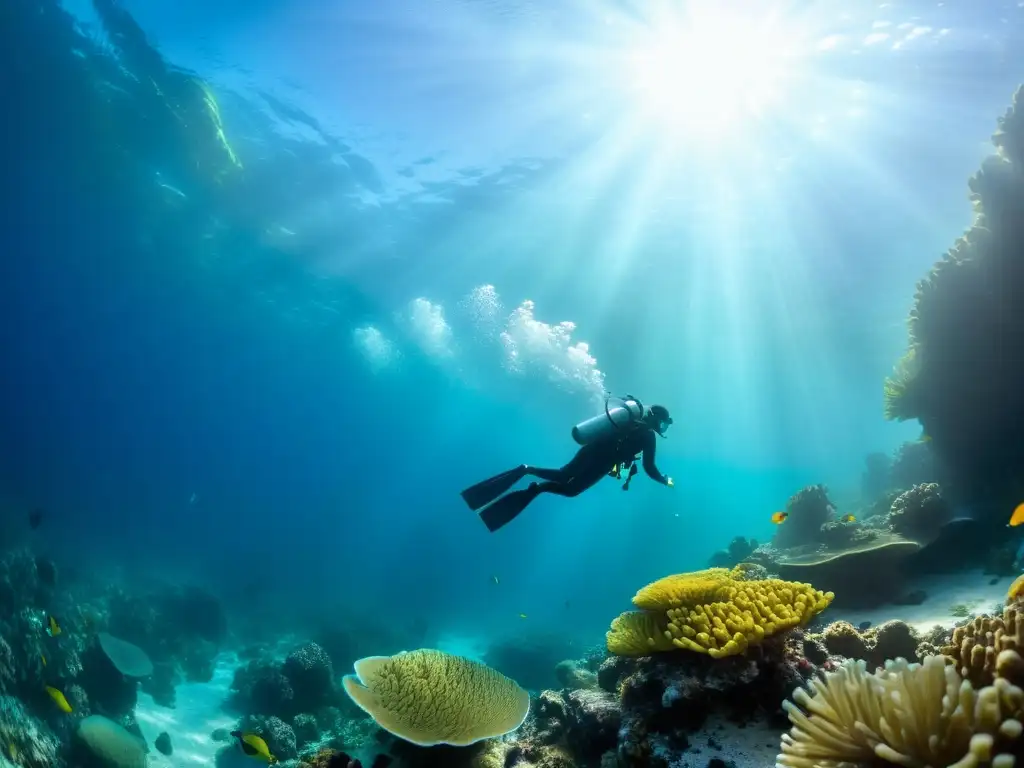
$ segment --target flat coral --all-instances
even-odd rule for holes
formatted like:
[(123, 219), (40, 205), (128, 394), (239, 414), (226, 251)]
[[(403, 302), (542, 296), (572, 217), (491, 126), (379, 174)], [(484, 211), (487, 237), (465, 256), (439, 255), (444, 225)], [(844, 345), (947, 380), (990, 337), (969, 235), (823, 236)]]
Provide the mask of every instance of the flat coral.
[(529, 713), (529, 694), (512, 680), (487, 666), (465, 658), (429, 649), (361, 659), (355, 663), (355, 674), (344, 677), (344, 687), (351, 699), (365, 711), (384, 729), (404, 740), (422, 746), (442, 744), (466, 746), (485, 739), (506, 734), (519, 728)]

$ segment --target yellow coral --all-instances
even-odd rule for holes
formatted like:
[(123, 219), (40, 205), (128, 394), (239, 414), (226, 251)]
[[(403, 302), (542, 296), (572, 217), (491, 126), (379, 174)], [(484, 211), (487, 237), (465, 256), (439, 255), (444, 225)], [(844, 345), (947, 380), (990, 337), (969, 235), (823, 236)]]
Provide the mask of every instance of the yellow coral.
[(466, 746), (481, 740), (506, 734), (519, 728), (529, 712), (529, 694), (512, 680), (481, 663), (435, 650), (422, 649), (391, 656), (368, 657), (355, 662), (355, 675), (347, 675), (343, 681), (345, 691), (354, 702), (370, 715), (379, 726), (398, 737), (420, 746), (443, 744)]
[(735, 578), (732, 571), (726, 568), (713, 568), (705, 570), (668, 576), (647, 585), (637, 592), (633, 599), (633, 604), (639, 608), (654, 611), (663, 611), (689, 605), (694, 605), (716, 601), (721, 593), (722, 588), (729, 586)]
[(750, 645), (759, 644), (764, 638), (805, 624), (829, 605), (834, 597), (833, 593), (822, 593), (809, 585), (775, 579), (744, 582), (732, 582), (719, 591), (719, 600), (711, 603), (667, 610), (668, 628), (674, 646), (707, 654), (714, 658), (718, 658), (740, 654)]
[(784, 706), (794, 727), (782, 737), (782, 750), (775, 764), (781, 768), (836, 768), (853, 765), (873, 765), (879, 761), (897, 766), (950, 766), (954, 768), (976, 768), (981, 765), (1011, 768), (1020, 752), (1021, 714), (1024, 692), (1006, 676), (1018, 674), (1024, 663), (1015, 651), (1004, 651), (997, 664), (1002, 674), (993, 685), (976, 690), (939, 656), (930, 657), (922, 664), (908, 664), (904, 659), (888, 662), (883, 670), (869, 674), (863, 661), (848, 660), (838, 669), (808, 683), (809, 690), (798, 689)]
[(666, 634), (666, 620), (660, 615), (643, 611), (630, 611), (622, 614), (613, 620), (610, 630), (606, 634), (606, 643), (608, 651), (616, 655), (629, 656), (641, 656), (656, 652), (670, 651), (675, 649), (670, 636)]
[(641, 589), (634, 599), (634, 604), (648, 610), (624, 613), (615, 620), (606, 636), (609, 651), (621, 655), (639, 655), (678, 648), (704, 653), (716, 658), (739, 654), (770, 636), (804, 624), (830, 604), (834, 594), (820, 592), (807, 584), (771, 579), (743, 581), (743, 570), (716, 568), (691, 573), (674, 575), (659, 580)]

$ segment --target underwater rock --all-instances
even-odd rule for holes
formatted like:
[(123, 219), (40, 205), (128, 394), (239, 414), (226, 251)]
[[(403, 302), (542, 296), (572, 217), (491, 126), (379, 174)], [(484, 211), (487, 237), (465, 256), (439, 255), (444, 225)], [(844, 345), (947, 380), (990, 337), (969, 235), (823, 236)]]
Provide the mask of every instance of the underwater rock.
[(245, 715), (274, 715), (285, 718), (291, 718), (296, 712), (294, 691), (289, 680), (276, 662), (264, 659), (257, 659), (235, 670), (227, 705), (231, 709)]
[(0, 743), (8, 756), (16, 754), (15, 763), (23, 768), (55, 768), (59, 763), (58, 755), (59, 743), (57, 738), (44, 723), (30, 715), (20, 701), (10, 696), (0, 696)]
[(83, 669), (76, 682), (84, 689), (93, 708), (114, 717), (131, 713), (137, 704), (138, 687), (135, 681), (122, 674), (102, 649), (97, 641), (83, 652), (82, 659)]
[(870, 668), (883, 666), (886, 661), (901, 658), (913, 663), (919, 661), (918, 650), (921, 640), (912, 627), (899, 620), (891, 620), (862, 631), (846, 621), (837, 621), (830, 624), (819, 634), (809, 634), (809, 638), (819, 640), (825, 647), (829, 654), (844, 659), (856, 659), (866, 661)]
[(581, 758), (584, 763), (599, 759), (602, 753), (615, 748), (621, 720), (621, 713), (618, 701), (614, 696), (603, 691), (585, 690), (573, 690), (564, 697), (566, 730), (565, 737), (567, 745), (573, 755)]
[(891, 506), (889, 517), (890, 528), (896, 533), (919, 542), (931, 541), (938, 536), (943, 526), (950, 522), (953, 517), (952, 508), (942, 496), (940, 487), (934, 483), (915, 486), (898, 496)]
[(295, 709), (300, 712), (312, 712), (332, 701), (334, 692), (334, 674), (331, 660), (322, 647), (315, 643), (308, 643), (291, 652), (285, 661), (281, 671), (288, 680), (292, 689)]
[(165, 731), (160, 733), (154, 741), (154, 746), (157, 751), (166, 756), (171, 756), (173, 753), (173, 748), (169, 734)]
[(736, 536), (730, 543), (726, 549), (715, 552), (707, 563), (709, 568), (723, 567), (730, 568), (748, 559), (759, 546), (755, 539), (747, 539), (741, 536)]
[(835, 509), (827, 494), (827, 489), (822, 485), (804, 487), (789, 499), (786, 506), (788, 517), (784, 523), (776, 527), (772, 542), (775, 547), (782, 549), (816, 544), (820, 542), (820, 527), (833, 517)]
[(316, 742), (320, 737), (320, 730), (316, 718), (310, 714), (299, 714), (294, 719), (292, 725), (296, 737), (298, 748), (301, 749), (312, 742)]
[(580, 667), (576, 660), (563, 660), (555, 667), (555, 676), (561, 688), (566, 689), (593, 689), (598, 687), (596, 672)]
[(279, 761), (283, 761), (295, 758), (298, 754), (296, 735), (292, 727), (276, 716), (265, 717), (258, 715), (243, 717), (239, 724), (238, 729), (246, 733), (255, 733), (265, 740), (270, 751)]

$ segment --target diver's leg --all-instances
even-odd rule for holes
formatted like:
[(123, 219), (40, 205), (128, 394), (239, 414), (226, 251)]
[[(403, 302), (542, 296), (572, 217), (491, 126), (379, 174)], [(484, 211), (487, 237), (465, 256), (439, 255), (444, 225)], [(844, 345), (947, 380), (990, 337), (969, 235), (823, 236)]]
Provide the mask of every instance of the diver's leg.
[[(592, 446), (584, 446), (579, 449), (571, 461), (559, 469), (552, 469), (527, 466), (525, 473), (546, 481), (566, 484), (571, 482), (573, 478), (581, 474), (589, 473), (591, 467), (595, 462), (595, 455)], [(610, 465), (605, 472), (611, 469)]]
[(461, 492), (463, 499), (471, 509), (476, 510), (492, 502), (507, 491), (527, 474), (528, 467), (522, 465), (483, 481)]

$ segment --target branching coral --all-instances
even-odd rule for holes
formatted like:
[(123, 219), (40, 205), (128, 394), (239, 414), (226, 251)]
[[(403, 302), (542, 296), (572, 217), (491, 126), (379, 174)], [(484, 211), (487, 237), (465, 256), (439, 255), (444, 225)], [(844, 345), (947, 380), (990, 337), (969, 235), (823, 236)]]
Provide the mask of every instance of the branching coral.
[(827, 607), (833, 598), (833, 593), (823, 593), (806, 584), (775, 579), (741, 580), (742, 570), (709, 569), (692, 573), (669, 576), (642, 588), (634, 598), (634, 604), (646, 611), (624, 613), (616, 619), (606, 637), (608, 650), (619, 655), (640, 655), (677, 648), (695, 651), (718, 658), (735, 655), (773, 635), (804, 624)]
[(854, 765), (874, 765), (880, 762), (908, 767), (941, 766), (965, 768), (988, 765), (1010, 768), (1021, 755), (1021, 708), (1024, 703), (1024, 692), (1016, 684), (1024, 662), (1014, 651), (1006, 651), (999, 656), (998, 669), (1001, 674), (993, 685), (977, 690), (940, 657), (930, 657), (922, 664), (908, 664), (903, 658), (888, 662), (883, 670), (870, 674), (863, 661), (847, 661), (834, 671), (800, 689), (784, 705), (793, 727), (783, 738), (777, 765), (786, 768), (837, 768)]

